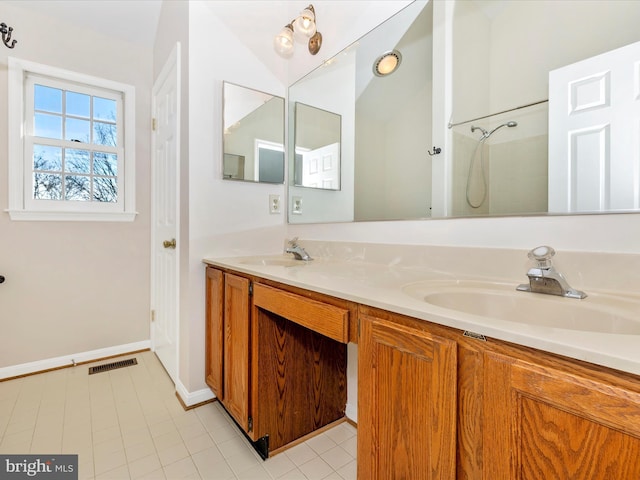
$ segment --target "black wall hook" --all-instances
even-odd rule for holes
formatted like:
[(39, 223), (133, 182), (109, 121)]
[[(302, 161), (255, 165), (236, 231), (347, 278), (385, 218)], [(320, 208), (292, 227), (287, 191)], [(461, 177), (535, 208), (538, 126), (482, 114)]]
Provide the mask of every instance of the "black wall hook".
[(11, 41), (11, 36), (13, 31), (13, 27), (9, 27), (4, 23), (0, 23), (0, 32), (2, 35), (2, 40), (6, 47), (12, 49), (14, 48), (17, 41), (15, 40)]
[(439, 147), (433, 146), (433, 154), (432, 152), (428, 150), (427, 153), (431, 156), (437, 155), (441, 153), (442, 149)]

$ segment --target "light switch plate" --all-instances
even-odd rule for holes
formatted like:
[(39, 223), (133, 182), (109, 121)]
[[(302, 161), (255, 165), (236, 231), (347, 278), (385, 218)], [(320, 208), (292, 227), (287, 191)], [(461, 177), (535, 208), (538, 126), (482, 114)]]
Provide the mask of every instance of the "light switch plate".
[(293, 196), (292, 199), (292, 214), (301, 215), (302, 213), (302, 197), (298, 196)]
[(280, 195), (274, 194), (270, 194), (269, 197), (269, 210), (271, 214), (280, 214), (281, 212), (281, 208)]

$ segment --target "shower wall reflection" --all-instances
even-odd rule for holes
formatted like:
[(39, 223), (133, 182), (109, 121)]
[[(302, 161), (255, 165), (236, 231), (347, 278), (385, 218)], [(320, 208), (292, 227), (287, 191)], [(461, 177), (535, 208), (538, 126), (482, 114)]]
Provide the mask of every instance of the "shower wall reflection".
[[(547, 212), (548, 186), (547, 178), (548, 168), (548, 104), (538, 105), (453, 127), (452, 192), (452, 214), (456, 216), (530, 214)], [(510, 128), (499, 128), (489, 138), (482, 140), (483, 134), (482, 130), (471, 131), (472, 126), (479, 127), (488, 132), (507, 122), (516, 122), (517, 126)]]

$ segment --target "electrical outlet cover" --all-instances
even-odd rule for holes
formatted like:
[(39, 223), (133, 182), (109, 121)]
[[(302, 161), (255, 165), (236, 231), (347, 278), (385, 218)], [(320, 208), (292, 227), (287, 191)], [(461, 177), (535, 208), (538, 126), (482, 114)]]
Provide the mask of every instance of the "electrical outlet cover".
[(297, 196), (293, 196), (292, 199), (292, 214), (302, 215), (302, 197)]
[(269, 194), (269, 210), (271, 214), (277, 214), (281, 213), (281, 210), (280, 195), (275, 194), (271, 194), (270, 196)]

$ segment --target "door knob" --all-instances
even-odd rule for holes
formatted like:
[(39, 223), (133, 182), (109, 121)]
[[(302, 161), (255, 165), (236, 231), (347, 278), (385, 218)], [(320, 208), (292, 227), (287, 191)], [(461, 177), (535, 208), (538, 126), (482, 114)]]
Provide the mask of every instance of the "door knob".
[(168, 240), (163, 241), (163, 244), (164, 248), (168, 248), (175, 249), (176, 247), (176, 242), (175, 237), (174, 239)]

